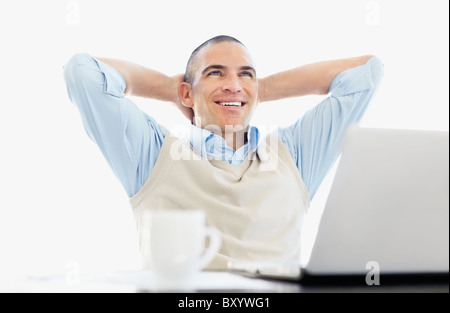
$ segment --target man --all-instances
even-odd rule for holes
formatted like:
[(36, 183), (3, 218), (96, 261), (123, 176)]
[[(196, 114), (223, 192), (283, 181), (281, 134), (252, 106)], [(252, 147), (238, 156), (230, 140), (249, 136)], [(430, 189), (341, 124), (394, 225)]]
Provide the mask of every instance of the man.
[[(219, 36), (206, 41), (193, 52), (184, 74), (171, 77), (136, 64), (114, 59), (94, 58), (86, 54), (77, 54), (66, 64), (64, 74), (70, 99), (79, 108), (84, 126), (90, 138), (96, 143), (128, 194), (139, 227), (141, 212), (148, 209), (199, 208), (205, 211), (208, 224), (221, 230), (223, 241), (221, 251), (210, 265), (209, 269), (224, 269), (229, 260), (246, 260), (297, 261), (300, 256), (300, 235), (303, 219), (310, 202), (325, 176), (339, 155), (339, 142), (347, 126), (360, 120), (367, 106), (375, 94), (383, 75), (383, 65), (379, 59), (369, 55), (339, 60), (325, 61), (302, 66), (259, 79), (249, 53), (244, 45), (233, 37)], [(252, 114), (259, 103), (304, 95), (331, 94), (289, 127), (280, 128), (265, 138), (259, 138), (259, 129), (250, 125)], [(142, 111), (125, 95), (141, 96), (174, 103), (192, 122), (186, 138), (173, 137), (168, 130)], [(273, 108), (277, 114), (283, 114), (282, 108)]]

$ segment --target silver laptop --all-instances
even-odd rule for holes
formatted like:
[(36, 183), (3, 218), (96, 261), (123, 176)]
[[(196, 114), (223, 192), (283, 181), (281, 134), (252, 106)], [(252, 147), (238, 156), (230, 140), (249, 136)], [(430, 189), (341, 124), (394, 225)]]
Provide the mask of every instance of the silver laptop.
[(239, 263), (229, 265), (231, 270), (269, 277), (300, 279), (306, 276), (338, 276), (367, 275), (372, 269), (388, 275), (407, 274), (449, 274), (449, 132), (410, 130), (363, 128), (354, 126), (348, 129), (342, 141), (342, 153), (318, 229), (317, 235), (308, 261), (302, 269), (297, 265), (287, 265)]

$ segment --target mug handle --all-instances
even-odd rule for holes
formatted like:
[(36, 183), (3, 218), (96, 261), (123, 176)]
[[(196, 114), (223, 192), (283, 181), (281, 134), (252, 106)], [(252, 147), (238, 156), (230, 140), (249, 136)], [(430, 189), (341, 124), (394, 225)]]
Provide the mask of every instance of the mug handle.
[(220, 249), (222, 241), (221, 236), (221, 234), (216, 228), (212, 227), (206, 227), (205, 230), (205, 238), (209, 238), (209, 245), (204, 252), (200, 257), (197, 263), (198, 264), (198, 268), (201, 270), (210, 263)]

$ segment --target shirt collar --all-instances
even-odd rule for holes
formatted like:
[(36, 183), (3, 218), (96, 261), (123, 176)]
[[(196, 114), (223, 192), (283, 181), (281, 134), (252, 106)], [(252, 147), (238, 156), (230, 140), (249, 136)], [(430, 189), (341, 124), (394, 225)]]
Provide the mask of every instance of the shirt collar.
[(253, 152), (256, 151), (259, 142), (260, 134), (260, 133), (257, 127), (253, 126), (250, 126), (247, 134), (247, 138), (250, 148)]
[[(218, 152), (225, 154), (225, 150), (230, 150), (230, 149), (234, 152), (233, 148), (227, 146), (224, 139), (220, 136), (215, 134), (210, 131), (196, 126), (191, 124), (189, 134), (189, 140), (194, 150), (202, 156), (206, 158), (215, 154), (220, 153)], [(245, 147), (246, 150), (250, 149), (254, 152), (257, 148), (260, 136), (260, 133), (257, 127), (253, 126), (249, 126), (249, 129), (247, 133), (247, 144), (240, 148), (241, 149)]]

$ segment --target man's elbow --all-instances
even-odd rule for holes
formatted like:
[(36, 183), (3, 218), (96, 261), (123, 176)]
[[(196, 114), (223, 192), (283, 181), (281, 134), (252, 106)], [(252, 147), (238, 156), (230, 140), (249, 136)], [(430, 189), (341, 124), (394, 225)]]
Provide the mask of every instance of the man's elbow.
[(63, 75), (69, 97), (71, 101), (77, 103), (76, 99), (80, 94), (97, 92), (98, 83), (102, 78), (95, 60), (88, 53), (78, 53), (71, 57), (64, 66), (63, 71)]
[(74, 83), (82, 79), (86, 76), (86, 72), (82, 65), (88, 63), (90, 58), (91, 58), (88, 54), (84, 53), (77, 53), (70, 58), (64, 66), (63, 69), (64, 79), (67, 85)]
[(373, 84), (375, 88), (378, 88), (384, 76), (384, 64), (381, 59), (374, 55), (367, 61), (370, 62), (370, 68)]

